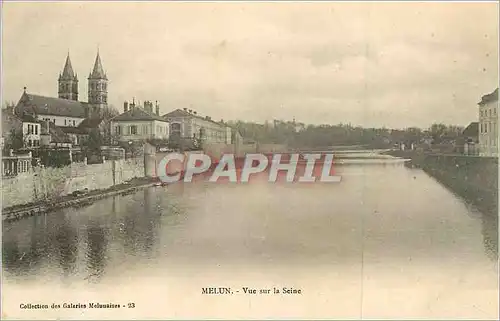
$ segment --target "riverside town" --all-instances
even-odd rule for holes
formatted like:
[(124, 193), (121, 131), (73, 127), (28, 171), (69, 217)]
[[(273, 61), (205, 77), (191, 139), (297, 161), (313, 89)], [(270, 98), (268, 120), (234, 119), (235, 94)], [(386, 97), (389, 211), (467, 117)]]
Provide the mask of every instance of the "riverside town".
[(254, 2), (28, 2), (9, 1), (2, 3), (1, 185), (2, 199), (2, 319), (195, 319), (497, 319), (499, 314), (498, 235), (499, 106), (498, 2)]

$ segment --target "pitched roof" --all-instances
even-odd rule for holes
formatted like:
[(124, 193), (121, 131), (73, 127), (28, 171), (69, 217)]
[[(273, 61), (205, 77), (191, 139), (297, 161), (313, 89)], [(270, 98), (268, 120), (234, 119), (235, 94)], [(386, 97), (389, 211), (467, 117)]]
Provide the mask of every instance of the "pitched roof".
[(104, 119), (100, 118), (86, 118), (77, 126), (80, 128), (97, 128), (102, 123)]
[(173, 111), (162, 116), (162, 117), (166, 118), (173, 117), (184, 117), (193, 116), (193, 117), (196, 115), (191, 114), (188, 112), (181, 109), (177, 109)]
[[(68, 135), (60, 128), (53, 123), (51, 122), (47, 122), (49, 125), (49, 133), (51, 137), (51, 142), (60, 143), (71, 143), (72, 141)], [(42, 133), (45, 132), (46, 134), (46, 128), (44, 131), (44, 126), (42, 126)]]
[(76, 78), (76, 76), (73, 70), (70, 58), (69, 53), (68, 53), (63, 71), (60, 77), (60, 79), (70, 79), (72, 80)]
[(479, 105), (483, 105), (487, 103), (492, 102), (498, 101), (498, 88), (491, 93), (483, 96), (480, 102), (478, 103)]
[(156, 120), (160, 121), (167, 122), (167, 120), (155, 114), (147, 112), (143, 108), (135, 106), (126, 112), (125, 112), (111, 119), (113, 121), (134, 121), (142, 120), (147, 121)]
[(16, 115), (21, 115), (27, 113), (32, 113), (46, 115), (64, 116), (68, 117), (85, 118), (85, 110), (87, 103), (64, 99), (43, 96), (25, 93), (24, 92), (21, 98), (15, 108)]
[(463, 136), (470, 137), (474, 137), (478, 136), (479, 130), (479, 123), (477, 122), (471, 122), (464, 130), (462, 133)]
[(87, 132), (84, 128), (68, 126), (58, 126), (59, 129), (66, 134), (87, 134)]
[(96, 79), (107, 79), (106, 75), (102, 66), (100, 56), (98, 51), (96, 58), (92, 73), (90, 74), (89, 78)]
[(207, 118), (196, 114), (190, 113), (184, 110), (180, 109), (177, 109), (169, 113), (163, 115), (162, 117), (168, 119), (166, 118), (185, 117), (192, 117), (197, 118), (214, 123), (221, 126), (228, 126), (227, 124), (220, 122), (215, 121), (210, 118)]

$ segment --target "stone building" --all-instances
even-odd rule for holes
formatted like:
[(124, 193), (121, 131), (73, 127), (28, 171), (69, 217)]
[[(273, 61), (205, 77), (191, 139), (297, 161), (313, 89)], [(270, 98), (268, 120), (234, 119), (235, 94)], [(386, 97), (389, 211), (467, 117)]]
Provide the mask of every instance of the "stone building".
[(479, 107), (479, 136), (480, 156), (491, 156), (498, 157), (498, 88), (491, 93), (483, 96), (480, 102), (478, 103)]
[(218, 122), (213, 120), (209, 116), (201, 117), (196, 111), (185, 109), (177, 109), (169, 113), (162, 116), (165, 119), (170, 123), (170, 128), (171, 138), (178, 137), (185, 140), (188, 139), (199, 139), (204, 142), (209, 143), (216, 143), (231, 144), (232, 131), (230, 127), (223, 123), (222, 121)]
[(159, 106), (157, 101), (153, 112), (153, 103), (149, 101), (144, 102), (144, 106), (135, 103), (134, 99), (132, 103), (124, 102), (124, 109), (123, 113), (115, 117), (110, 120), (111, 125), (111, 133), (114, 143), (133, 142), (137, 142), (149, 140), (167, 140), (169, 137), (169, 126), (168, 121), (163, 118), (159, 115)]

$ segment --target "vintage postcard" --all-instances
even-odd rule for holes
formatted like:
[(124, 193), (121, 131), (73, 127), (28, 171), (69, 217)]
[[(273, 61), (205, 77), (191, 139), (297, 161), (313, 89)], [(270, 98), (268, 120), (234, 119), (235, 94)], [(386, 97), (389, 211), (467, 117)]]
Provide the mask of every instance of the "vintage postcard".
[(2, 1), (1, 49), (2, 251), (1, 318), (6, 320), (237, 319), (499, 319), (498, 233), (498, 166), (499, 2), (384, 2), (106, 1)]

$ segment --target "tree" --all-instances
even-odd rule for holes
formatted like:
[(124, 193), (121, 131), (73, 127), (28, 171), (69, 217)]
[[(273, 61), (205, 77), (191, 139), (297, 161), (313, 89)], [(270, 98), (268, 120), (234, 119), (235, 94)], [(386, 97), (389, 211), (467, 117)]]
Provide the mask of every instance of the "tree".
[(112, 105), (107, 105), (109, 106), (104, 107), (102, 113), (103, 118), (106, 120), (108, 120), (120, 114), (118, 110)]
[(6, 141), (4, 149), (6, 150), (10, 150), (11, 149), (16, 151), (17, 150), (22, 149), (25, 145), (26, 142), (24, 137), (23, 136), (22, 129), (12, 128), (6, 138)]

